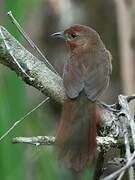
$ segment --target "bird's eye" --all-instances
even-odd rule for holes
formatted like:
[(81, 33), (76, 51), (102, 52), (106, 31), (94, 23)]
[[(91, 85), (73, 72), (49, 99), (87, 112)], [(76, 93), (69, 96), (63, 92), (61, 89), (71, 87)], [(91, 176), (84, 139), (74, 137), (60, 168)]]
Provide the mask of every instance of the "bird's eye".
[(78, 35), (74, 33), (70, 33), (69, 35), (68, 33), (68, 38), (71, 39), (75, 39)]

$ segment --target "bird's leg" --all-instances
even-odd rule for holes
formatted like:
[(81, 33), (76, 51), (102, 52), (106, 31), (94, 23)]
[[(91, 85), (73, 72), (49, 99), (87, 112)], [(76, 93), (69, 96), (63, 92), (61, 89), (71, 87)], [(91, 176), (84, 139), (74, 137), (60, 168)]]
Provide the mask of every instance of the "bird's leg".
[(101, 107), (106, 109), (110, 111), (116, 112), (120, 111), (117, 109), (117, 104), (115, 104), (109, 105), (103, 102), (104, 101), (96, 100), (97, 105), (99, 105)]

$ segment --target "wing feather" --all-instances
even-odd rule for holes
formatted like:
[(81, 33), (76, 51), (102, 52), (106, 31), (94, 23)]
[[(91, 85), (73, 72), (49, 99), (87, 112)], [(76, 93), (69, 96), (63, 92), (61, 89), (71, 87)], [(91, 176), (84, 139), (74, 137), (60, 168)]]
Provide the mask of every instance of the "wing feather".
[(110, 52), (104, 49), (104, 52), (103, 50), (91, 55), (89, 54), (85, 54), (82, 56), (71, 56), (71, 57), (67, 62), (64, 68), (63, 82), (66, 90), (67, 96), (71, 98), (76, 98), (83, 89), (90, 100), (95, 101), (97, 97), (101, 95), (108, 85), (110, 77), (111, 71)]
[(83, 81), (81, 69), (79, 68), (79, 64), (77, 60), (76, 62), (76, 59), (72, 57), (72, 58), (69, 59), (66, 63), (64, 67), (63, 81), (67, 96), (71, 98), (76, 98), (83, 89), (84, 87), (84, 81)]
[(94, 56), (92, 60), (93, 62), (92, 67), (90, 66), (89, 65), (88, 70), (86, 74), (85, 73), (84, 84), (85, 84), (84, 87), (85, 93), (87, 94), (88, 98), (94, 101), (99, 97), (108, 86), (109, 82), (110, 76), (112, 69), (110, 60), (111, 60), (109, 51), (105, 50), (99, 51)]

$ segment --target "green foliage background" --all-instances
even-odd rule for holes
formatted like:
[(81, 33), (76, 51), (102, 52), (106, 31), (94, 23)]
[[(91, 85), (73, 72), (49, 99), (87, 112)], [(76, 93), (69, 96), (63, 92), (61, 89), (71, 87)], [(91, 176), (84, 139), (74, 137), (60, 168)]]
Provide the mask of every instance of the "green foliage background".
[[(10, 71), (6, 68), (1, 67), (0, 96), (0, 134), (3, 134), (11, 124), (13, 124), (15, 120), (25, 112), (24, 104), (25, 100), (25, 93), (23, 84), (17, 77), (14, 73)], [(22, 169), (23, 163), (21, 159), (21, 154), (22, 156), (23, 151), (22, 147), (18, 146), (13, 146), (11, 143), (11, 138), (15, 135), (22, 132), (21, 126), (12, 133), (7, 137), (0, 144), (0, 160), (1, 158), (0, 165), (0, 179), (6, 180), (19, 179), (24, 179)], [(3, 3), (3, 9), (5, 14), (7, 11), (12, 10), (16, 17), (22, 22), (23, 12), (21, 6), (22, 2), (21, 0), (17, 0), (13, 2), (9, 0), (5, 0)], [(8, 20), (8, 19), (3, 20), (3, 25), (18, 39), (20, 39), (20, 35), (16, 32), (14, 27), (13, 26)]]

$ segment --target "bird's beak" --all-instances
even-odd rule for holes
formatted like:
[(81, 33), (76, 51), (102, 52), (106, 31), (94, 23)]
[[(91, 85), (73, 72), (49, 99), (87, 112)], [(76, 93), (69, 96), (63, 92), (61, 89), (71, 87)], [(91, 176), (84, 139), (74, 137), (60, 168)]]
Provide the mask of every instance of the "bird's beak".
[(62, 32), (58, 32), (51, 34), (51, 37), (61, 38), (65, 39), (64, 32), (65, 31), (60, 31)]

